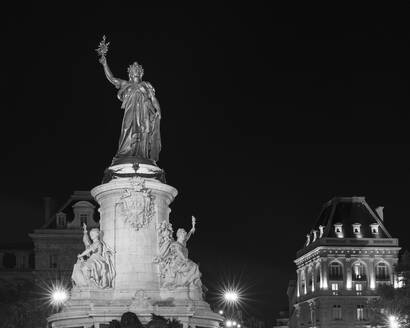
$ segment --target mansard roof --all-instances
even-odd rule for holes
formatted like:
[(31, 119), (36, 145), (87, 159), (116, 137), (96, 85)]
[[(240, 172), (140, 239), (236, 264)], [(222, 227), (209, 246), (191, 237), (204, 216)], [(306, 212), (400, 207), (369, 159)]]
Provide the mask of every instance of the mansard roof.
[[(319, 231), (319, 226), (323, 226), (323, 233), (322, 237), (338, 238), (337, 237), (334, 227), (335, 224), (340, 224), (343, 230), (343, 234), (344, 238), (355, 238), (356, 236), (353, 232), (353, 224), (360, 224), (361, 238), (392, 238), (383, 223), (383, 218), (378, 215), (367, 203), (364, 197), (335, 197), (329, 201), (324, 205), (316, 223), (312, 231), (315, 230)], [(379, 228), (379, 233), (376, 235), (371, 232), (371, 224), (378, 224)]]
[(303, 248), (297, 252), (297, 259), (318, 247), (373, 247), (394, 248), (398, 249), (398, 239), (392, 238), (384, 225), (382, 209), (379, 208), (374, 211), (367, 203), (364, 197), (358, 197), (336, 197), (325, 203), (315, 224), (306, 236), (306, 241)]
[[(79, 191), (77, 190), (71, 195), (63, 205), (56, 212), (52, 214), (42, 227), (42, 229), (56, 229), (56, 215), (59, 213), (65, 213), (67, 217), (67, 221), (70, 222), (74, 219), (73, 207), (87, 207), (94, 208), (98, 207), (98, 205), (91, 195), (90, 191)], [(98, 211), (94, 211), (93, 220), (98, 223), (100, 218)]]

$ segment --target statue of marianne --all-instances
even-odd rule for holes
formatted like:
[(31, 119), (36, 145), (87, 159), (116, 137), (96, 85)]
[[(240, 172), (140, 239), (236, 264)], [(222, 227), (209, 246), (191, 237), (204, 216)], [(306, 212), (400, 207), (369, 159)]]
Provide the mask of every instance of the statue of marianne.
[(136, 61), (128, 68), (129, 80), (127, 81), (114, 77), (109, 68), (107, 62), (106, 55), (109, 43), (105, 43), (105, 36), (97, 50), (100, 55), (99, 62), (103, 65), (105, 74), (108, 80), (119, 90), (118, 94), (118, 98), (122, 103), (121, 107), (124, 111), (121, 133), (117, 153), (112, 163), (130, 160), (133, 162), (142, 162), (155, 164), (158, 159), (161, 148), (160, 129), (161, 110), (158, 101), (155, 96), (155, 91), (151, 84), (141, 80), (144, 72), (142, 67)]

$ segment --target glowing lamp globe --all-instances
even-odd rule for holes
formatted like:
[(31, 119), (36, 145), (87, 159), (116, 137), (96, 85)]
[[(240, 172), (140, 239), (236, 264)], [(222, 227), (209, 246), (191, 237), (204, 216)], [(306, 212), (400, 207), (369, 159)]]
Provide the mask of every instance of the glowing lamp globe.
[(232, 290), (229, 290), (224, 293), (224, 299), (229, 303), (236, 303), (238, 301), (239, 297), (238, 293), (237, 292)]
[(400, 326), (398, 320), (398, 318), (396, 316), (392, 315), (391, 314), (388, 318), (389, 328), (399, 328)]
[(51, 304), (55, 306), (60, 306), (62, 305), (68, 300), (69, 296), (68, 291), (64, 288), (59, 286), (60, 287), (56, 287), (51, 291), (50, 300)]

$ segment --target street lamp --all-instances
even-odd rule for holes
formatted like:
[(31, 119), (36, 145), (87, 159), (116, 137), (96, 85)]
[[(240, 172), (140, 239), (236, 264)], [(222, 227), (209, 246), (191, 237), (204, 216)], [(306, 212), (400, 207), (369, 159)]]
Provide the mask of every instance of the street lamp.
[(56, 307), (60, 307), (61, 306), (68, 300), (69, 296), (68, 292), (64, 287), (60, 286), (56, 286), (51, 290), (50, 295), (50, 304)]
[(236, 304), (239, 300), (239, 295), (237, 291), (233, 290), (226, 290), (223, 295), (225, 301), (229, 304)]
[(388, 318), (389, 328), (400, 328), (399, 322), (397, 316), (391, 315)]

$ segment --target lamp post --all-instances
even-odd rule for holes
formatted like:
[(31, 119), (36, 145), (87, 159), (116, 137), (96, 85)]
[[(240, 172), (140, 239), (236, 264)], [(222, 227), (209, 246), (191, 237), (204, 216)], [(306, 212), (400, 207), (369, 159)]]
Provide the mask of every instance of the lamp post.
[(240, 296), (238, 291), (233, 289), (228, 289), (223, 292), (223, 301), (226, 305), (225, 310), (225, 316), (228, 318), (225, 323), (225, 326), (229, 328), (233, 327), (234, 328), (240, 328), (241, 326), (239, 322), (238, 321), (239, 317), (238, 316), (235, 312), (235, 308), (236, 308), (240, 301)]

